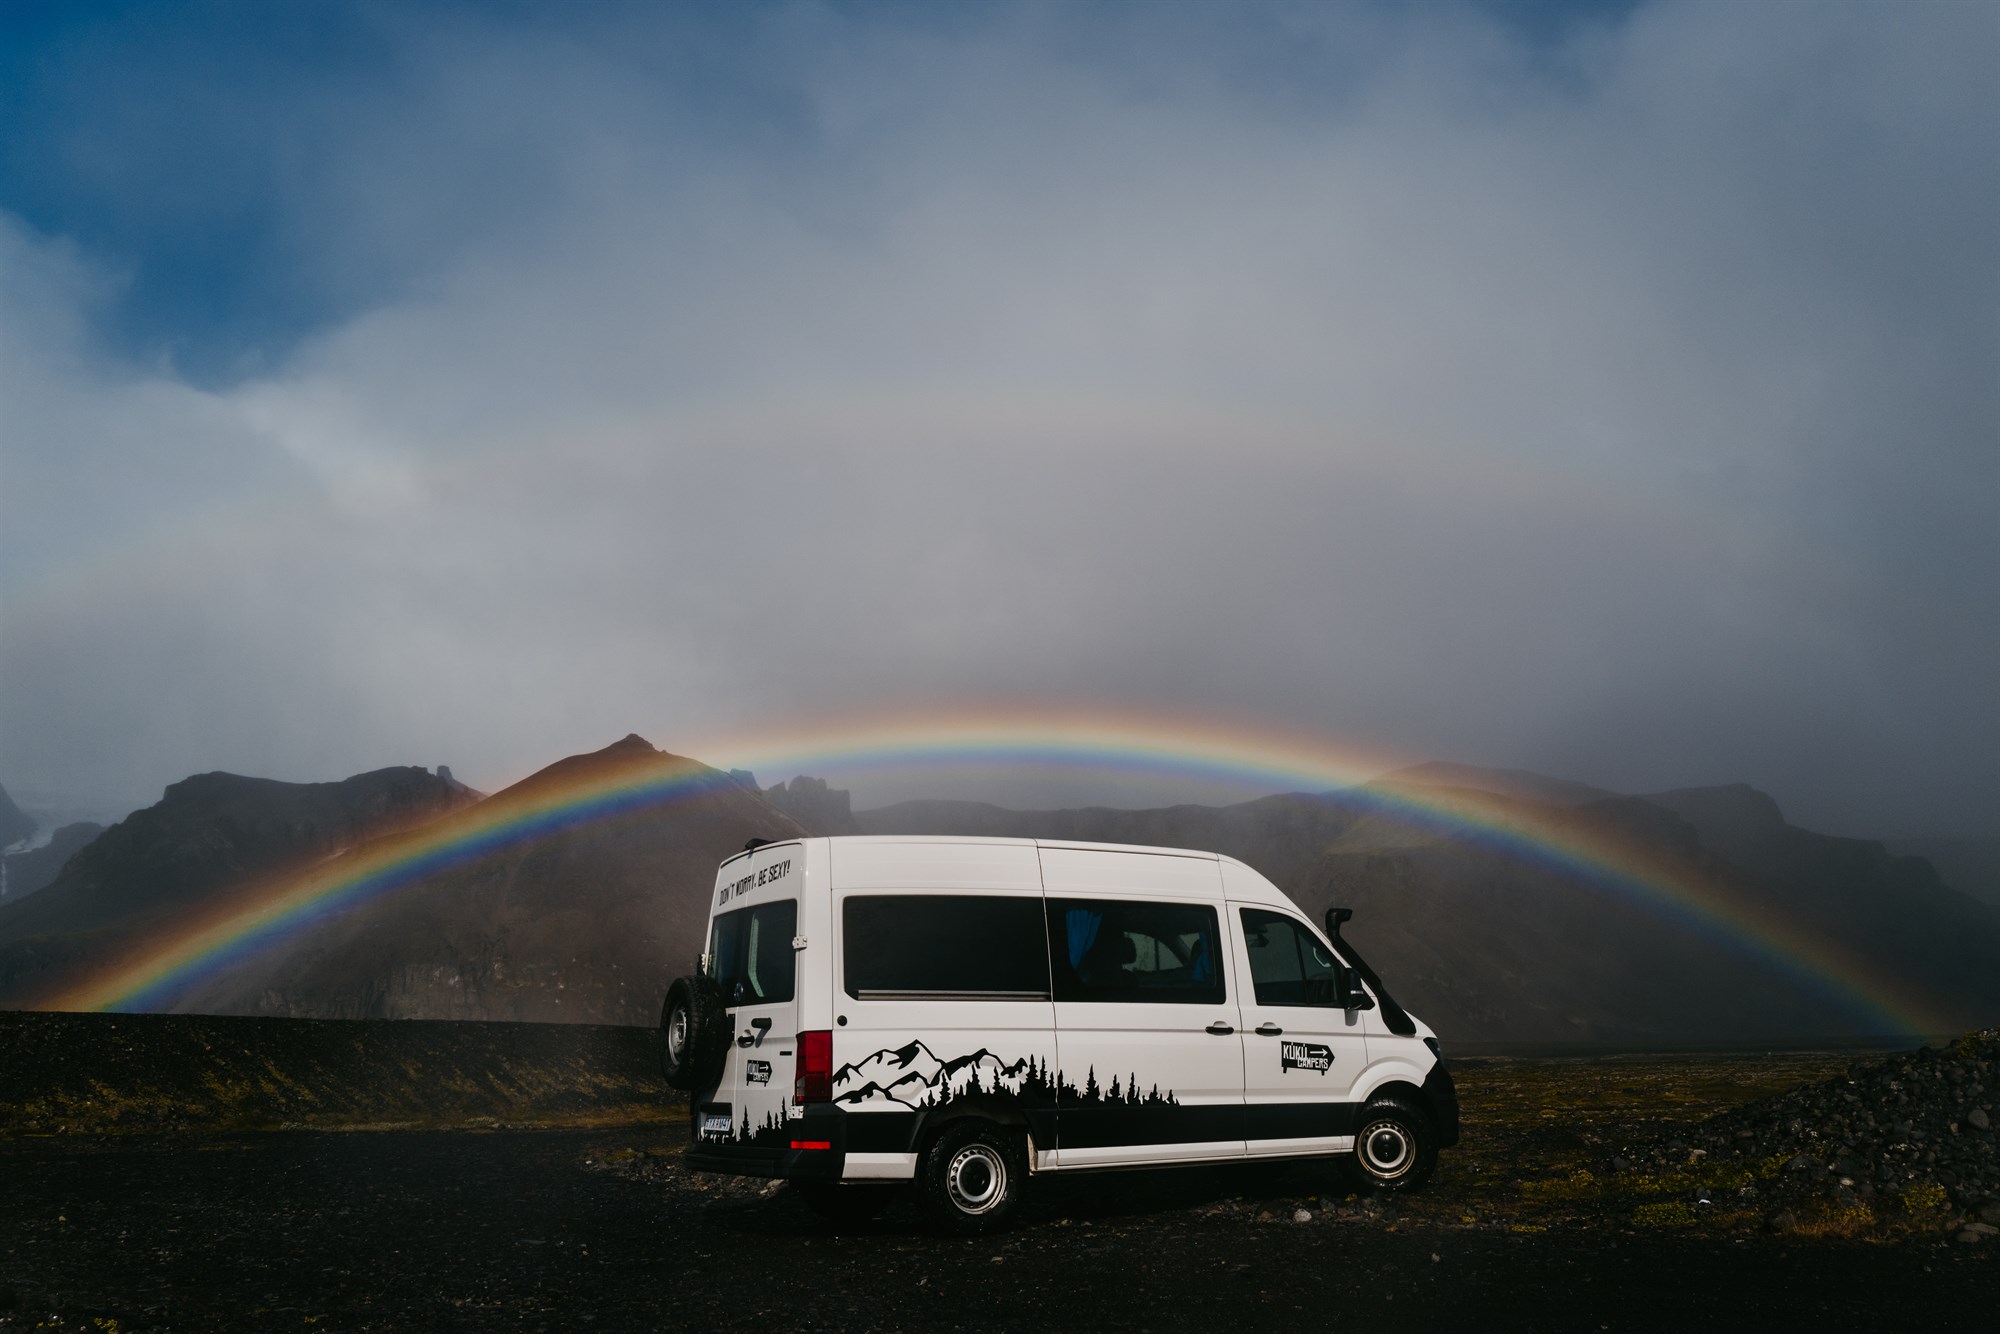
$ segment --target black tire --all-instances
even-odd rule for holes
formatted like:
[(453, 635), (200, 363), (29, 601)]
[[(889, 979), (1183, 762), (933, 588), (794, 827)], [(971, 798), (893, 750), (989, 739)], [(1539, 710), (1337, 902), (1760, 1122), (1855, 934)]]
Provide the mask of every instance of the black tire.
[(723, 998), (712, 980), (703, 976), (684, 976), (672, 982), (663, 1004), (660, 1033), (660, 1063), (663, 1076), (671, 1087), (693, 1093), (716, 1085), (721, 1077), (729, 1046), (730, 1030)]
[(863, 1224), (879, 1216), (902, 1192), (890, 1184), (842, 1184), (833, 1181), (793, 1181), (790, 1188), (811, 1211), (837, 1228)]
[(940, 1231), (959, 1236), (995, 1231), (1007, 1225), (1018, 1206), (1028, 1175), (1023, 1135), (987, 1121), (968, 1119), (948, 1123), (931, 1141), (918, 1162), (917, 1198), (928, 1220)]
[(1359, 1188), (1380, 1192), (1401, 1192), (1419, 1190), (1433, 1175), (1438, 1155), (1438, 1137), (1428, 1115), (1408, 1100), (1393, 1095), (1375, 1099), (1364, 1108), (1357, 1130), (1355, 1150), (1350, 1159), (1350, 1173)]

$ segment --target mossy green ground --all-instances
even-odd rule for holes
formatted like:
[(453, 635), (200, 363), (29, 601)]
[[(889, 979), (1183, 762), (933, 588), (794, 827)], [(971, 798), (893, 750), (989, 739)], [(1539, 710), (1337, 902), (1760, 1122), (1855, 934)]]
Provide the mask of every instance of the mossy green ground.
[[(1686, 1166), (1668, 1171), (1615, 1170), (1611, 1164), (1627, 1146), (1672, 1139), (1714, 1113), (1844, 1071), (1852, 1052), (1639, 1055), (1588, 1058), (1465, 1062), (1456, 1068), (1463, 1113), (1463, 1142), (1449, 1153), (1432, 1188), (1401, 1203), (1410, 1217), (1449, 1224), (1455, 1209), (1462, 1224), (1533, 1232), (1582, 1227), (1648, 1232), (1666, 1229), (1732, 1234), (1763, 1229), (1775, 1207), (1769, 1183), (1783, 1170), (1783, 1160), (1709, 1160), (1690, 1154)], [(1942, 1188), (1928, 1196), (1936, 1215), (1898, 1203), (1876, 1209), (1807, 1211), (1794, 1218), (1793, 1230), (1803, 1234), (1863, 1236), (1936, 1229), (1947, 1214)]]

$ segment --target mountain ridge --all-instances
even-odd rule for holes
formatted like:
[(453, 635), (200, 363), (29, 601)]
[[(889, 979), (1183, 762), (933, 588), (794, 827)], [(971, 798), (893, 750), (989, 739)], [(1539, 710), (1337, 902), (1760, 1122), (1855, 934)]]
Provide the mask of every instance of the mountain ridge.
[(168, 786), (157, 804), (132, 813), (79, 848), (40, 892), (0, 907), (0, 1004), (20, 1004), (61, 985), (63, 979), (132, 948), (229, 895), (247, 892), (266, 879), (290, 874), (374, 838), (408, 829), (470, 800), (469, 790), (415, 766), (371, 770), (336, 782), (295, 784), (216, 771), (191, 776)]
[(4, 785), (0, 785), (0, 849), (5, 849), (30, 838), (40, 828), (37, 822), (18, 807), (6, 790)]
[(562, 758), (424, 832), (427, 842), (453, 838), (452, 821), (484, 827), (495, 817), (560, 805), (577, 790), (630, 790), (640, 798), (605, 818), (532, 832), (333, 921), (185, 994), (174, 1008), (186, 1012), (255, 1013), (308, 1017), (489, 1019), (651, 1024), (671, 977), (689, 969), (700, 945), (716, 865), (751, 837), (784, 838), (808, 832), (738, 779), (630, 734), (599, 750)]
[[(855, 812), (847, 792), (805, 776), (761, 790), (748, 773), (719, 771), (630, 734), (597, 751), (562, 758), (474, 805), (465, 800), (383, 836), (472, 850), (408, 887), (320, 924), (178, 996), (179, 1011), (327, 1018), (450, 1018), (651, 1024), (668, 978), (686, 970), (700, 947), (716, 865), (749, 839), (831, 832), (997, 835), (1211, 849), (1256, 866), (1315, 918), (1335, 902), (1358, 910), (1348, 929), (1405, 1003), (1452, 1039), (1548, 1043), (1774, 1039), (1876, 1031), (1888, 1019), (1797, 970), (1775, 947), (1718, 929), (1715, 910), (1794, 925), (1912, 991), (1935, 982), (1944, 1023), (1970, 1027), (2000, 1011), (2000, 915), (1947, 888), (1923, 860), (1792, 827), (1769, 796), (1740, 783), (1630, 797), (1523, 771), (1431, 764), (1336, 792), (1275, 794), (1232, 805), (1015, 811), (986, 803), (926, 800)], [(0, 912), (0, 1004), (21, 1003), (5, 967), (27, 947), (77, 967), (106, 946), (100, 923), (75, 923), (24, 944), (11, 930), (45, 894)], [(633, 804), (591, 821), (519, 821), (519, 837), (488, 848), (467, 833), (561, 806), (579, 792), (631, 792)], [(286, 799), (288, 784), (200, 774), (170, 788), (160, 807)], [(1714, 904), (1702, 910), (1605, 869), (1583, 874), (1578, 849), (1702, 891)], [(187, 911), (219, 890), (163, 892), (156, 867), (138, 867), (150, 906)], [(77, 902), (114, 828), (71, 860), (58, 901)], [(352, 843), (325, 853), (334, 869), (378, 844)], [(158, 806), (128, 818), (143, 827), (165, 819)]]

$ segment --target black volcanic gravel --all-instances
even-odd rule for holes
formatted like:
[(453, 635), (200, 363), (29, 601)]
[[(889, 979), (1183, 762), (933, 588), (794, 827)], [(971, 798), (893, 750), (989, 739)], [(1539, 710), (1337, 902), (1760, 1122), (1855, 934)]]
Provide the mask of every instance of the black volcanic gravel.
[(2000, 1299), (2000, 1248), (1949, 1244), (1875, 1245), (1769, 1236), (1735, 1240), (1659, 1230), (1640, 1239), (1603, 1226), (1525, 1233), (1376, 1208), (1336, 1206), (1295, 1221), (1307, 1168), (1188, 1169), (1049, 1180), (1011, 1232), (977, 1240), (929, 1236), (905, 1204), (853, 1232), (828, 1228), (786, 1189), (677, 1170), (678, 1129), (616, 1131), (279, 1133), (231, 1138), (109, 1136), (0, 1139), (0, 1334), (44, 1330), (166, 1334), (655, 1334), (664, 1330), (858, 1334), (929, 1331), (1170, 1331), (1449, 1330), (1683, 1334), (1690, 1330), (1984, 1329)]
[(1940, 1226), (1967, 1242), (2000, 1237), (2000, 1027), (1969, 1034), (1945, 1049), (1925, 1048), (1850, 1067), (1844, 1076), (1806, 1085), (1717, 1115), (1684, 1133), (1656, 1142), (1613, 1164), (1614, 1170), (1713, 1172), (1727, 1164), (1763, 1167), (1750, 1187), (1776, 1230), (1788, 1230), (1806, 1211), (1867, 1210), (1880, 1218)]

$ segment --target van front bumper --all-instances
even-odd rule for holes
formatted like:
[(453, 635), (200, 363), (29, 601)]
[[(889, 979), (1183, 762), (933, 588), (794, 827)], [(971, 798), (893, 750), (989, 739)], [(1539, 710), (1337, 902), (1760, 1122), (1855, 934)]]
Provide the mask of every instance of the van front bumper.
[(1428, 1103), (1439, 1137), (1440, 1147), (1451, 1147), (1460, 1141), (1460, 1109), (1454, 1081), (1441, 1055), (1425, 1080), (1422, 1090)]

